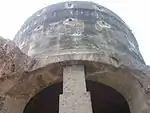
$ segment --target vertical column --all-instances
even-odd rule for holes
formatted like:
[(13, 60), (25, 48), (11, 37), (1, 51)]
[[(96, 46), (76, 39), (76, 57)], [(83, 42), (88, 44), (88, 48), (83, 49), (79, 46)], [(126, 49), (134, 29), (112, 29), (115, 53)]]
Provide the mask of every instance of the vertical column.
[(63, 95), (62, 93), (59, 97), (59, 113), (92, 113), (92, 107), (91, 102), (90, 93), (86, 91), (85, 75), (84, 70), (84, 66), (70, 66), (65, 68), (64, 67), (63, 74)]

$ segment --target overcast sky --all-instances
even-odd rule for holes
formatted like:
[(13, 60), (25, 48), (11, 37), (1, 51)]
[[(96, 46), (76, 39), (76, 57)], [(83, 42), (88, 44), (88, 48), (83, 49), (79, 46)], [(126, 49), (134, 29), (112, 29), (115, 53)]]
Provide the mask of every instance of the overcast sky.
[[(150, 27), (149, 29), (150, 23), (150, 1), (148, 0), (90, 0), (104, 6), (108, 8), (120, 16), (127, 24), (130, 28), (134, 34), (139, 44), (139, 46), (142, 56), (143, 54), (144, 59), (149, 66), (150, 64), (150, 38), (149, 36), (150, 32)], [(26, 19), (30, 16), (35, 12), (40, 9), (48, 5), (59, 2), (66, 1), (64, 0), (0, 0), (0, 36), (4, 37), (5, 38), (13, 39), (15, 35), (19, 29)]]

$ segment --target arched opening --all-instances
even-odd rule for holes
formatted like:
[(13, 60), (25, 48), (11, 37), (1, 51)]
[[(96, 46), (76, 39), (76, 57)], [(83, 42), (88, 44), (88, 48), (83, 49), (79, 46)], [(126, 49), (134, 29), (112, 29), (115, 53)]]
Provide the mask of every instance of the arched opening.
[[(129, 107), (127, 102), (123, 96), (118, 92), (114, 89), (110, 87), (100, 83), (88, 80), (86, 81), (87, 85), (87, 89), (91, 92), (91, 97), (92, 103), (93, 113), (130, 113)], [(51, 85), (46, 88), (37, 94), (29, 101), (24, 110), (24, 113), (59, 113), (59, 94), (62, 94), (62, 90), (63, 88), (62, 83), (57, 83), (52, 85)]]

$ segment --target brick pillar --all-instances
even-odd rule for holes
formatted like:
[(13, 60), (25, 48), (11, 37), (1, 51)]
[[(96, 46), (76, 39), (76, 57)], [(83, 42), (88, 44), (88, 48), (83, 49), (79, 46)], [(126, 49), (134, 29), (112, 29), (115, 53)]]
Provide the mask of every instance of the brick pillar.
[(85, 75), (84, 70), (84, 66), (68, 66), (70, 67), (65, 67), (63, 71), (63, 95), (62, 93), (59, 97), (59, 113), (92, 113), (92, 107), (91, 102), (90, 93), (86, 91)]

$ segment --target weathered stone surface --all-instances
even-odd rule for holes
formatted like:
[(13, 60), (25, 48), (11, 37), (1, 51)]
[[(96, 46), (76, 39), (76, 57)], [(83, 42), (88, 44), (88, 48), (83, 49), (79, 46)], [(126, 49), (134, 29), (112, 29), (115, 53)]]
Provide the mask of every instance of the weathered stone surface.
[(90, 92), (87, 92), (85, 80), (85, 75), (84, 66), (79, 65), (81, 66), (69, 66), (64, 68), (63, 71), (63, 94), (59, 95), (59, 113), (93, 113), (92, 108)]
[[(149, 76), (144, 74), (144, 71), (130, 69), (126, 68), (128, 67), (116, 68), (112, 66), (100, 63), (92, 62), (87, 62), (85, 61), (81, 63), (85, 66), (86, 70), (86, 78), (87, 80), (91, 80), (99, 83), (99, 82), (107, 85), (115, 89), (123, 95), (128, 102), (131, 112), (132, 113), (142, 113), (149, 109), (150, 105), (149, 104), (150, 96), (150, 92), (149, 88), (150, 78)], [(46, 87), (47, 87), (52, 84), (54, 84), (60, 81), (62, 81), (62, 69), (63, 65), (58, 63), (54, 64), (52, 64), (46, 67), (36, 70), (32, 72), (21, 74), (20, 72), (20, 79), (15, 82), (15, 85), (8, 90), (5, 94), (6, 98), (4, 101), (4, 109), (2, 110), (6, 110), (7, 107), (7, 113), (24, 113), (22, 112), (21, 112), (26, 105), (32, 97)], [(7, 79), (13, 81), (15, 77), (15, 75), (13, 79), (9, 78)], [(10, 104), (14, 102), (15, 100), (16, 104)]]
[[(38, 93), (45, 88), (62, 80), (63, 68), (69, 65), (85, 65), (86, 79), (107, 85), (115, 89), (125, 97), (129, 105), (131, 113), (149, 113), (150, 105), (150, 67), (145, 64), (138, 47), (137, 41), (128, 27), (120, 18), (108, 9), (91, 2), (80, 2), (74, 1), (72, 2), (68, 2), (57, 4), (44, 8), (31, 16), (25, 23), (17, 34), (13, 41), (7, 40), (0, 38), (0, 113), (22, 113), (29, 101)], [(15, 47), (14, 41), (17, 45)]]
[[(0, 113), (6, 112), (7, 113), (23, 113), (23, 111), (26, 105), (31, 98), (37, 93), (42, 90), (46, 87), (57, 82), (62, 81), (62, 69), (60, 66), (56, 65), (52, 65), (30, 72), (17, 73), (9, 77), (5, 77), (3, 81), (0, 78), (0, 95), (4, 96), (5, 97), (1, 100), (0, 101), (2, 104), (2, 108), (0, 111)], [(11, 83), (9, 82), (10, 80), (11, 82)], [(7, 84), (8, 82), (9, 86)], [(1, 86), (2, 85), (4, 86)]]
[[(124, 65), (136, 68), (140, 65), (145, 65), (144, 61), (140, 53), (137, 42), (134, 36), (131, 31), (123, 21), (119, 17), (109, 10), (97, 4), (89, 2), (78, 2), (72, 1), (74, 2), (67, 2), (53, 5), (42, 9), (36, 13), (31, 16), (25, 23), (18, 32), (14, 39), (15, 42), (23, 52), (30, 56), (34, 57), (34, 58), (39, 60), (40, 64), (38, 64), (42, 67), (51, 63), (60, 62), (68, 60), (84, 60), (101, 62), (113, 65), (117, 67), (121, 65)], [(73, 8), (65, 8), (67, 7), (71, 7), (67, 5), (71, 4)]]
[(4, 39), (5, 38), (0, 37), (0, 77), (9, 76), (11, 74), (15, 72), (22, 71), (30, 71), (28, 70), (32, 69), (32, 65), (34, 64), (34, 60), (20, 51), (20, 50), (15, 44), (13, 41)]
[[(7, 97), (7, 93), (17, 82), (22, 76), (24, 71), (28, 71), (32, 70), (32, 68), (35, 62), (35, 60), (34, 60), (30, 57), (21, 52), (21, 50), (17, 47), (13, 41), (5, 39), (1, 37), (0, 38), (0, 113), (8, 113), (6, 108), (4, 107), (8, 107), (10, 106), (6, 106), (6, 100), (8, 99)], [(15, 101), (13, 101), (12, 102), (15, 106)]]

